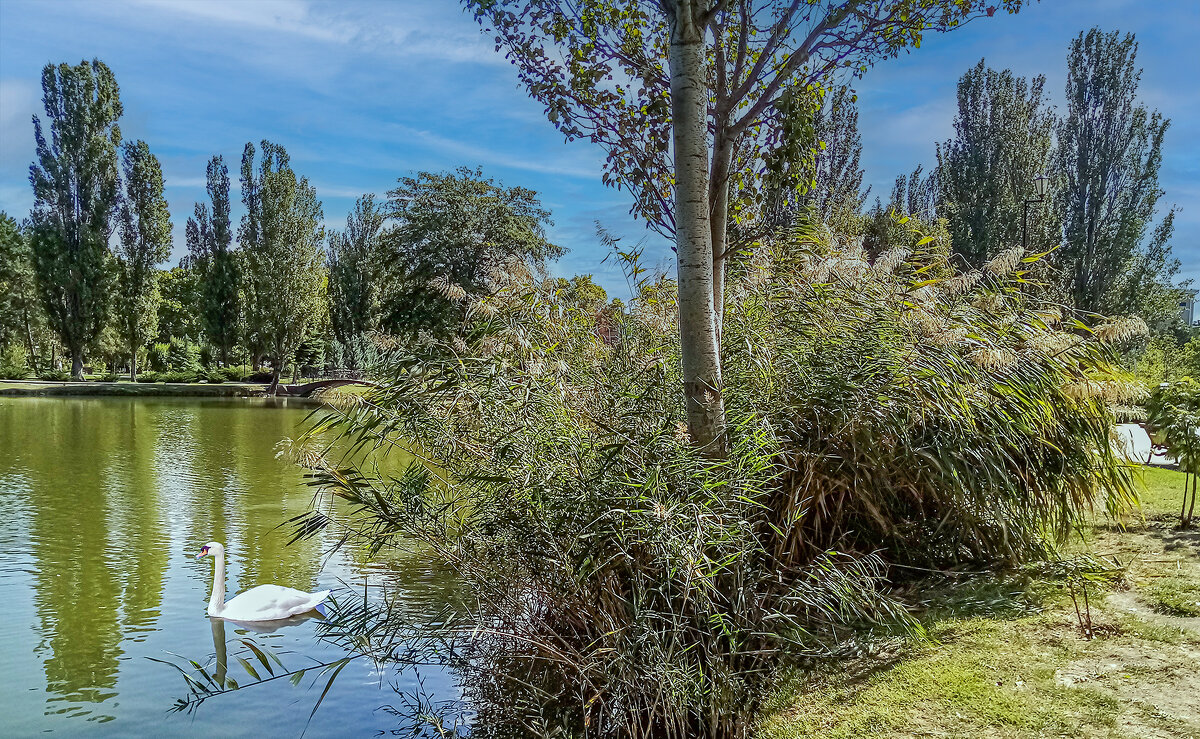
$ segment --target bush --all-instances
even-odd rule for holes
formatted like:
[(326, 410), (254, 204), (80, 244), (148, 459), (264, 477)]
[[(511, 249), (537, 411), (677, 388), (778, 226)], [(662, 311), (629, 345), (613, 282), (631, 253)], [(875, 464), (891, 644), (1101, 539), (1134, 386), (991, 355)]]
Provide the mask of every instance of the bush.
[[(1147, 432), (1162, 439), (1169, 455), (1176, 459), (1180, 469), (1185, 473), (1184, 493), (1180, 513), (1180, 527), (1190, 526), (1194, 518), (1198, 491), (1197, 479), (1200, 473), (1200, 384), (1188, 376), (1177, 381), (1161, 384), (1154, 390), (1146, 404), (1147, 416)], [(1191, 489), (1189, 502), (1189, 484)]]
[[(1139, 387), (1114, 368), (1111, 344), (1145, 330), (1134, 322), (1112, 322), (1090, 334), (1024, 292), (1008, 276), (1022, 264), (1020, 250), (1003, 253), (983, 271), (956, 275), (943, 254), (888, 251), (871, 264), (858, 243), (837, 247), (828, 233), (811, 227), (799, 230), (782, 249), (763, 251), (730, 290), (723, 332), (731, 452), (723, 459), (706, 459), (692, 447), (685, 422), (672, 283), (643, 284), (630, 314), (612, 312), (619, 326), (611, 345), (598, 334), (595, 313), (557, 300), (553, 283), (514, 278), (489, 298), (477, 324), (442, 345), (429, 338), (394, 351), (383, 363), (382, 385), (361, 398), (344, 397), (293, 451), (320, 490), (360, 512), (347, 526), (376, 550), (401, 539), (418, 541), (459, 577), (471, 597), (462, 612), (476, 633), (464, 679), (481, 727), (519, 727), (527, 733), (711, 736), (746, 736), (778, 661), (788, 656), (831, 654), (855, 627), (871, 623), (910, 625), (903, 608), (886, 594), (889, 581), (931, 568), (1005, 567), (1048, 554), (1097, 503), (1117, 512), (1133, 499), (1133, 480), (1110, 448), (1111, 403), (1135, 400)], [(398, 444), (434, 453), (395, 477), (371, 465), (324, 460), (314, 443), (329, 430), (379, 450)], [(298, 522), (298, 535), (313, 535), (332, 521), (324, 503)]]
[(161, 381), (169, 383), (194, 383), (199, 381), (199, 374), (197, 370), (186, 370), (184, 371), (170, 371), (162, 374)]
[(72, 381), (72, 377), (70, 373), (64, 370), (49, 370), (39, 374), (38, 378), (44, 381), (67, 382)]
[(257, 371), (245, 376), (244, 381), (250, 383), (267, 383), (271, 382), (273, 375), (271, 372), (265, 371)]
[(11, 380), (18, 380), (26, 378), (29, 374), (30, 370), (28, 366), (28, 353), (23, 345), (13, 343), (5, 347), (0, 353), (0, 379)]
[(170, 350), (170, 343), (155, 343), (148, 348), (146, 357), (148, 368), (156, 372), (162, 372), (169, 369), (168, 358)]
[(111, 383), (116, 382), (120, 380), (121, 376), (114, 372), (111, 372), (98, 376), (95, 381), (102, 382), (106, 382)]
[(170, 370), (181, 372), (196, 372), (200, 367), (199, 346), (183, 338), (171, 337), (168, 347), (167, 363)]
[(153, 371), (145, 371), (147, 372), (142, 372), (137, 375), (136, 382), (141, 383), (154, 383), (160, 381), (160, 373)]
[(236, 382), (240, 380), (240, 371), (235, 368), (225, 367), (227, 368), (208, 368), (200, 373), (199, 379), (205, 382), (213, 384), (218, 384), (228, 382)]

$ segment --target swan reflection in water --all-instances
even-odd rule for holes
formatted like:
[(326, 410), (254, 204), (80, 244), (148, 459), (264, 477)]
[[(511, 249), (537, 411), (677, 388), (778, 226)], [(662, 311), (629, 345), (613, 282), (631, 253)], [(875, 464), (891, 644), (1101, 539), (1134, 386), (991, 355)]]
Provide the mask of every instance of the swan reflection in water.
[(323, 614), (315, 610), (285, 618), (267, 621), (239, 621), (213, 616), (209, 617), (216, 659), (216, 669), (213, 676), (219, 684), (224, 685), (227, 672), (227, 638), (225, 628), (227, 622), (231, 624), (237, 629), (242, 629), (260, 634), (268, 634), (273, 633), (283, 628), (300, 624), (313, 619), (323, 619)]

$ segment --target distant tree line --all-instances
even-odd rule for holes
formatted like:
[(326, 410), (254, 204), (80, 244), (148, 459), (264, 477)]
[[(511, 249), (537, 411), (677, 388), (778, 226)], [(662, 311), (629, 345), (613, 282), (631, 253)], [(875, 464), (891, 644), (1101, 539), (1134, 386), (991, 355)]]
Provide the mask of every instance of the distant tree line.
[[(1175, 280), (1181, 263), (1170, 254), (1175, 210), (1170, 207), (1155, 221), (1163, 191), (1158, 180), (1164, 136), (1170, 121), (1139, 103), (1135, 37), (1093, 28), (1074, 39), (1068, 53), (1065, 110), (1057, 112), (1047, 103), (1044, 75), (1027, 80), (1007, 70), (996, 71), (982, 60), (959, 79), (953, 137), (937, 145), (937, 165), (926, 175), (921, 168), (898, 178), (886, 206), (878, 198), (869, 213), (880, 224), (891, 210), (945, 226), (951, 249), (964, 266), (977, 269), (1000, 252), (1026, 241), (1037, 252), (1052, 250), (1036, 278), (1058, 293), (1060, 300), (1083, 314), (1138, 315), (1159, 331), (1179, 326), (1180, 284)], [(849, 118), (826, 136), (836, 141), (853, 140)], [(851, 173), (825, 185), (818, 170), (817, 197), (842, 186)], [(1046, 194), (1039, 199), (1034, 181), (1044, 176)], [(842, 199), (852, 205), (857, 194), (853, 188)]]
[[(112, 368), (186, 371), (243, 365), (257, 372), (268, 366), (273, 385), (292, 367), (315, 366), (357, 369), (371, 350), (370, 336), (382, 332), (400, 337), (446, 334), (464, 321), (464, 296), (485, 295), (514, 266), (535, 270), (563, 253), (546, 235), (550, 217), (532, 190), (504, 187), (476, 168), (403, 177), (382, 201), (369, 193), (358, 199), (342, 230), (325, 229), (322, 206), (311, 182), (293, 171), (286, 149), (269, 141), (245, 145), (240, 166), (242, 218), (232, 223), (229, 170), (221, 154), (207, 162), (207, 202), (196, 203), (186, 226), (187, 256), (173, 269), (161, 269), (173, 246), (161, 167), (145, 141), (122, 142), (118, 123), (122, 110), (116, 80), (102, 61), (47, 66), (42, 74), (46, 123), (34, 117), (37, 158), (30, 170), (36, 205), (23, 225), (6, 216), (0, 227), (0, 301), (1, 367), (23, 364), (40, 373), (69, 357), (71, 375), (81, 377), (85, 356)], [(1137, 46), (1132, 36), (1091, 30), (1073, 40), (1068, 56), (1067, 103), (1061, 114), (1047, 103), (1044, 76), (1028, 80), (980, 62), (960, 78), (953, 137), (937, 145), (936, 165), (898, 177), (888, 199), (867, 207), (856, 101), (849, 87), (823, 83), (829, 91), (781, 106), (776, 123), (782, 136), (756, 166), (767, 168), (750, 179), (732, 176), (721, 270), (739, 268), (754, 244), (804, 218), (827, 225), (877, 254), (893, 246), (918, 247), (906, 215), (965, 268), (976, 268), (1027, 238), (1032, 251), (1050, 251), (1031, 278), (1080, 314), (1139, 315), (1157, 330), (1179, 329), (1179, 262), (1171, 255), (1174, 209), (1157, 218), (1162, 147), (1169, 121), (1138, 102)], [(638, 210), (662, 230), (669, 204), (645, 201)], [(1044, 176), (1048, 193), (1038, 200), (1032, 183)]]
[(212, 156), (206, 168), (207, 202), (196, 202), (185, 228), (187, 254), (175, 268), (161, 269), (172, 253), (173, 237), (161, 165), (145, 141), (122, 141), (118, 122), (122, 112), (117, 81), (104, 62), (48, 65), (43, 72), (45, 119), (33, 118), (38, 157), (29, 171), (36, 204), (24, 224), (5, 214), (0, 221), (0, 286), (4, 303), (0, 324), (0, 371), (15, 377), (31, 372), (60, 378), (59, 363), (69, 359), (71, 377), (82, 380), (85, 358), (110, 370), (127, 368), (131, 380), (149, 380), (168, 370), (173, 378), (229, 379), (247, 374), (221, 370), (242, 362), (276, 387), (289, 367), (359, 369), (372, 350), (369, 338), (376, 331), (405, 336), (444, 334), (462, 322), (463, 296), (479, 297), (496, 288), (500, 273), (516, 268), (536, 270), (564, 252), (545, 235), (549, 216), (532, 190), (505, 187), (473, 169), (403, 178), (381, 205), (371, 193), (359, 198), (342, 231), (325, 230), (322, 205), (311, 182), (295, 173), (285, 147), (268, 141), (244, 146), (240, 170), (241, 199), (245, 211), (235, 233), (231, 214), (230, 175), (222, 155)]

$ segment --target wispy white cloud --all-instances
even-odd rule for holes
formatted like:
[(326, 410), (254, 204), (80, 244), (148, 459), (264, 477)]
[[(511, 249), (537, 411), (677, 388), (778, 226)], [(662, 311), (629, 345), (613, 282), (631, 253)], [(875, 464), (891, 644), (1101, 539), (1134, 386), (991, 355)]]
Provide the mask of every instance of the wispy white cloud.
[(28, 165), (34, 149), (31, 117), (38, 109), (38, 88), (28, 80), (16, 79), (2, 79), (0, 83), (0, 167), (7, 169), (16, 169)]
[(430, 146), (452, 155), (465, 163), (497, 166), (511, 169), (577, 178), (599, 179), (600, 163), (598, 158), (581, 159), (564, 145), (561, 157), (549, 160), (517, 155), (498, 149), (493, 149), (467, 143), (425, 130), (406, 128), (405, 132)]

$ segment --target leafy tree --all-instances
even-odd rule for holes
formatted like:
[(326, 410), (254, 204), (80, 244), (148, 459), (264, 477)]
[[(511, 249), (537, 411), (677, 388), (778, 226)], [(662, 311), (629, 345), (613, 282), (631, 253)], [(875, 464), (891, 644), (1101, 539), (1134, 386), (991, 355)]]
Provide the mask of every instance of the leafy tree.
[(813, 185), (807, 198), (821, 220), (828, 223), (839, 217), (859, 213), (869, 192), (862, 189), (864, 172), (860, 164), (862, 145), (858, 125), (858, 112), (853, 93), (845, 86), (840, 86), (826, 101), (813, 120), (816, 138), (820, 143), (820, 150), (816, 157)]
[(33, 116), (37, 161), (29, 167), (35, 202), (31, 212), (34, 264), (44, 307), (53, 327), (72, 354), (72, 376), (82, 380), (83, 354), (88, 344), (98, 336), (105, 322), (109, 290), (105, 261), (109, 255), (108, 243), (119, 196), (118, 155), (120, 133), (117, 121), (122, 112), (117, 83), (110, 69), (98, 59), (75, 66), (47, 64), (42, 73), (43, 102), (52, 138), (47, 142), (40, 119)]
[(228, 168), (220, 156), (213, 156), (207, 166), (207, 189), (212, 205), (211, 217), (203, 204), (196, 205), (194, 218), (188, 221), (189, 250), (199, 271), (200, 289), (200, 309), (205, 335), (209, 343), (219, 349), (221, 365), (228, 364), (230, 351), (237, 344), (240, 313), (239, 298), (240, 279), (238, 259), (232, 248)]
[[(982, 60), (958, 80), (958, 102), (954, 137), (937, 146), (939, 201), (939, 215), (947, 219), (954, 250), (976, 269), (999, 252), (1022, 243), (1024, 201), (1036, 197), (1032, 180), (1046, 173), (1050, 163), (1053, 116), (1044, 96), (1045, 77), (1040, 75), (1028, 82), (1008, 70), (994, 71)], [(1030, 205), (1030, 242), (1044, 247), (1054, 243), (1049, 198), (1037, 206)]]
[(605, 307), (608, 301), (607, 294), (605, 290), (594, 282), (591, 274), (575, 276), (569, 279), (559, 278), (555, 281), (560, 300), (587, 313), (595, 313)]
[(172, 233), (167, 202), (163, 194), (164, 184), (161, 166), (144, 141), (126, 142), (123, 149), (125, 188), (126, 196), (121, 206), (120, 242), (117, 252), (117, 278), (116, 315), (120, 336), (129, 353), (131, 380), (136, 380), (138, 350), (156, 335), (158, 303), (158, 265), (169, 257), (172, 244)]
[(180, 265), (168, 270), (161, 270), (158, 279), (159, 298), (158, 309), (158, 341), (165, 344), (175, 337), (197, 340), (201, 333), (198, 316), (199, 294), (199, 284), (196, 270), (189, 266), (190, 260), (184, 259)]
[[(876, 61), (918, 44), (926, 30), (946, 31), (979, 14), (992, 15), (997, 8), (963, 0), (912, 0), (771, 4), (717, 0), (616, 0), (466, 0), (477, 20), (494, 33), (496, 44), (517, 67), (520, 79), (568, 140), (586, 138), (608, 152), (604, 183), (630, 189), (634, 197), (633, 211), (676, 240), (684, 392), (688, 400), (690, 433), (697, 445), (720, 457), (726, 448), (720, 342), (731, 193), (771, 192), (753, 182), (788, 179), (800, 186), (807, 168), (787, 166), (811, 155), (811, 126), (797, 125), (796, 109), (813, 108), (821, 85), (837, 72), (860, 73)], [(1000, 5), (1015, 13), (1022, 0), (1001, 0)]]
[(253, 367), (256, 371), (260, 368), (261, 357), (266, 349), (266, 341), (263, 329), (269, 297), (258, 293), (259, 283), (251, 277), (252, 259), (251, 252), (259, 248), (261, 241), (261, 230), (262, 208), (260, 186), (254, 172), (255, 147), (249, 141), (243, 149), (240, 178), (242, 200), (246, 211), (239, 226), (238, 238), (241, 249), (239, 253), (238, 268), (242, 277), (240, 286), (239, 301), (242, 307), (241, 335), (251, 356)]
[(1200, 440), (1197, 435), (1200, 428), (1200, 385), (1192, 377), (1184, 377), (1176, 381), (1160, 385), (1151, 395), (1147, 403), (1147, 426), (1150, 431), (1161, 435), (1170, 455), (1176, 459), (1181, 470), (1185, 473), (1183, 493), (1180, 512), (1180, 528), (1191, 526), (1194, 518), (1198, 491), (1197, 479), (1200, 475)]
[[(322, 268), (323, 212), (315, 191), (306, 178), (297, 178), (284, 147), (264, 140), (258, 172), (254, 173), (255, 148), (248, 144), (243, 157), (243, 175), (250, 173), (249, 184), (253, 192), (243, 224), (242, 250), (246, 257), (246, 282), (253, 297), (253, 314), (248, 317), (259, 334), (260, 346), (271, 352), (273, 371), (269, 393), (275, 393), (285, 363), (294, 356), (320, 306), (323, 272)], [(244, 184), (243, 199), (248, 199)]]
[(439, 336), (461, 323), (465, 313), (464, 298), (482, 296), (494, 291), (514, 268), (537, 268), (565, 253), (562, 248), (547, 241), (544, 225), (551, 223), (535, 192), (521, 187), (508, 188), (484, 176), (480, 169), (459, 168), (455, 173), (438, 174), (426, 172), (399, 179), (399, 187), (389, 192), (388, 213), (397, 223), (384, 237), (385, 259), (390, 273), (384, 307), (389, 328), (410, 335), (424, 330)]
[(24, 345), (32, 370), (38, 372), (38, 348), (48, 342), (45, 318), (38, 295), (28, 228), (20, 225), (4, 212), (0, 212), (0, 347)]
[(354, 339), (378, 327), (380, 315), (380, 270), (382, 254), (381, 239), (385, 217), (384, 213), (376, 204), (373, 195), (368, 194), (359, 198), (348, 217), (345, 232), (330, 232), (328, 255), (330, 312), (333, 332), (343, 346), (352, 343)]
[(1055, 206), (1062, 212), (1064, 245), (1056, 255), (1067, 281), (1067, 290), (1077, 309), (1091, 312), (1130, 313), (1145, 309), (1144, 299), (1161, 304), (1161, 291), (1168, 288), (1179, 263), (1170, 258), (1169, 240), (1173, 231), (1174, 213), (1170, 211), (1143, 246), (1162, 193), (1157, 179), (1162, 160), (1162, 142), (1170, 121), (1135, 102), (1141, 72), (1136, 66), (1137, 45), (1132, 34), (1105, 33), (1094, 28), (1073, 40), (1068, 57), (1067, 112), (1057, 125), (1057, 176), (1062, 182)]

